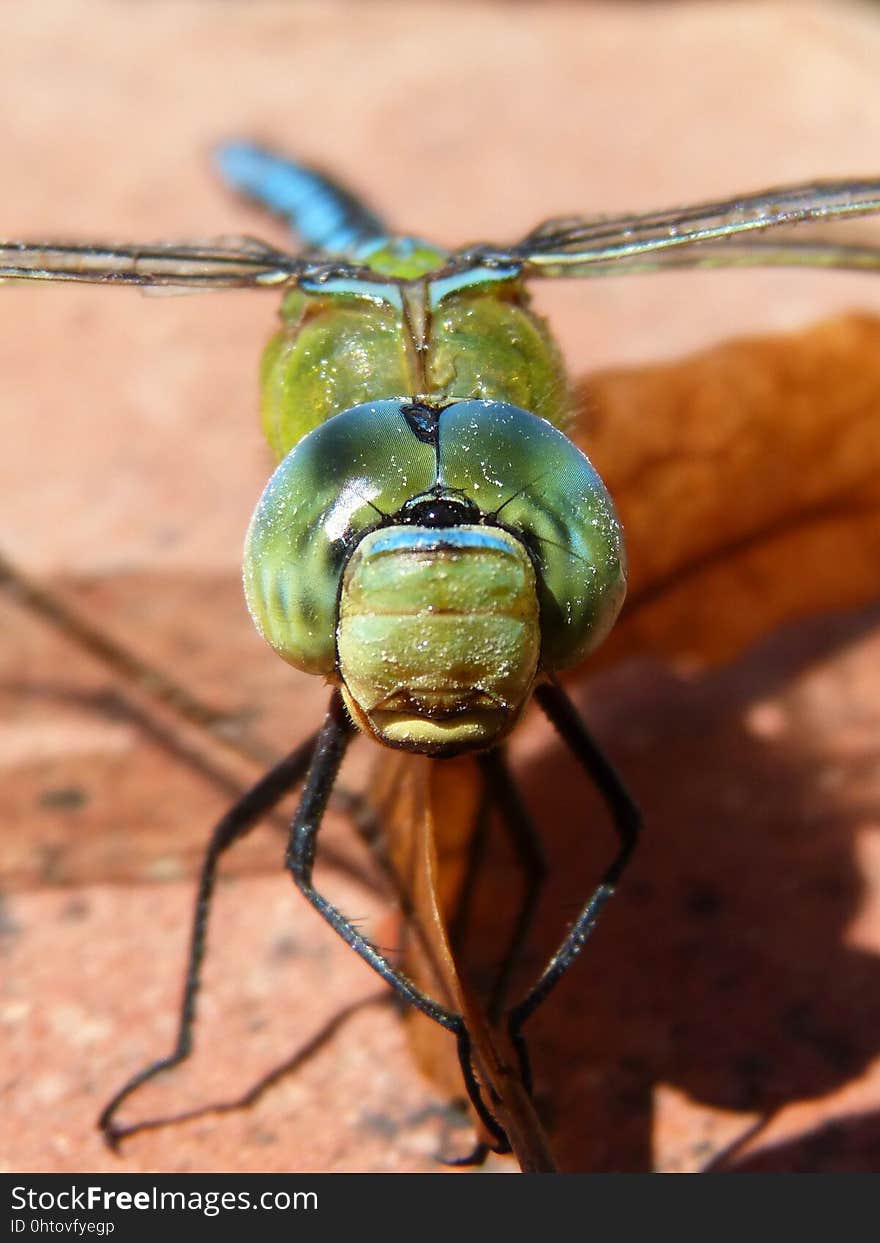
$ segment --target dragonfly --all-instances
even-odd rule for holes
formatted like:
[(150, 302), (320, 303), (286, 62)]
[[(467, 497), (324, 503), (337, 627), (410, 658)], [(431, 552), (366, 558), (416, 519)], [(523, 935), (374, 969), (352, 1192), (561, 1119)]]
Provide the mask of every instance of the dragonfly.
[(357, 196), (325, 173), (248, 142), (228, 142), (215, 151), (218, 170), (232, 189), (286, 222), (303, 245), (295, 254), (250, 238), (151, 244), (0, 241), (0, 281), (65, 281), (178, 290), (265, 289), (281, 294), (280, 326), (264, 351), (261, 370), (261, 423), (277, 464), (251, 519), (244, 551), (244, 592), (257, 631), (286, 662), (330, 684), (325, 722), (236, 801), (212, 831), (199, 878), (177, 1039), (172, 1052), (138, 1071), (113, 1097), (99, 1119), (105, 1138), (114, 1145), (126, 1131), (115, 1121), (121, 1105), (144, 1083), (185, 1060), (191, 1050), (211, 902), (221, 857), (290, 792), (302, 788), (289, 829), (286, 865), (297, 888), (335, 931), (399, 996), (453, 1038), (464, 1085), (485, 1137), (474, 1152), (508, 1151), (517, 1141), (484, 1059), (471, 1014), (438, 1000), (315, 887), (313, 873), (320, 827), (348, 746), (361, 733), (393, 752), (436, 760), (441, 782), (455, 756), (472, 756), (525, 872), (539, 872), (540, 843), (505, 759), (505, 744), (531, 701), (537, 703), (607, 807), (617, 848), (541, 973), (513, 1002), (498, 988), (490, 1021), (502, 1033), (527, 1100), (533, 1088), (525, 1026), (578, 958), (631, 860), (641, 829), (641, 811), (561, 685), (560, 674), (584, 661), (611, 631), (626, 596), (626, 543), (612, 499), (589, 459), (566, 436), (571, 397), (562, 357), (546, 324), (529, 308), (529, 282), (691, 268), (778, 266), (880, 271), (880, 246), (819, 236), (808, 227), (880, 212), (880, 179), (819, 181), (638, 215), (552, 218), (512, 245), (481, 243), (450, 250), (395, 232)]

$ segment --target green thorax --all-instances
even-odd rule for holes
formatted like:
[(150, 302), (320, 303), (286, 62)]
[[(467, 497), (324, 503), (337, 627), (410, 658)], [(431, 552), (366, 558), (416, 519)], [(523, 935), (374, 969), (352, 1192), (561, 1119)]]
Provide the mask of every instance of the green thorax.
[(523, 283), (515, 273), (479, 270), (431, 279), (446, 260), (442, 252), (408, 239), (391, 239), (363, 256), (365, 264), (389, 281), (329, 281), (321, 285), (299, 287), (286, 296), (281, 309), (282, 325), (265, 350), (261, 367), (261, 407), (264, 432), (279, 461), (307, 433), (333, 415), (368, 401), (407, 396), (442, 406), (454, 400), (481, 399), (509, 402), (562, 427), (568, 412), (568, 388), (560, 354), (542, 319), (530, 311)]

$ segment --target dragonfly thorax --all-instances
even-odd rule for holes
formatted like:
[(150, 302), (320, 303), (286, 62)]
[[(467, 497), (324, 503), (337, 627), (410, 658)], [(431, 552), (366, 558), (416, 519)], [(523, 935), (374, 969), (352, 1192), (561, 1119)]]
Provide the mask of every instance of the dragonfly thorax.
[[(425, 275), (413, 257), (408, 276), (367, 283), (341, 279), (292, 290), (283, 301), (282, 326), (265, 349), (261, 369), (261, 417), (266, 438), (279, 461), (306, 434), (331, 417), (367, 401), (417, 394), (441, 408), (454, 400), (487, 399), (514, 403), (562, 426), (568, 412), (568, 387), (561, 355), (544, 322), (530, 310), (522, 281), (507, 270), (478, 270), (438, 279)], [(394, 268), (393, 255), (386, 255), (382, 273)]]

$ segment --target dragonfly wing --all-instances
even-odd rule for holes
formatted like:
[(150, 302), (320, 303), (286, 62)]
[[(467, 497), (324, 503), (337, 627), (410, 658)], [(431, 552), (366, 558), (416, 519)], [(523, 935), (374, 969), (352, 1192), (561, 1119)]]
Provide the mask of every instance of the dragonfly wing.
[(23, 280), (65, 281), (185, 289), (290, 287), (306, 280), (320, 282), (332, 276), (362, 278), (362, 270), (349, 265), (321, 263), (282, 252), (250, 238), (213, 242), (162, 243), (153, 245), (0, 241), (0, 281)]
[(772, 265), (880, 269), (880, 244), (850, 244), (798, 238), (769, 241), (760, 235), (771, 229), (880, 213), (880, 180), (813, 183), (771, 190), (739, 198), (643, 214), (604, 218), (573, 217), (547, 221), (511, 248), (472, 247), (456, 256), (473, 264), (520, 264), (525, 276), (584, 277), (677, 267)]
[(647, 252), (605, 261), (586, 260), (580, 265), (567, 262), (559, 264), (543, 263), (534, 267), (527, 263), (523, 265), (524, 274), (531, 277), (601, 277), (679, 269), (753, 267), (757, 266), (772, 267), (776, 266), (836, 269), (858, 271), (880, 271), (880, 246), (810, 242), (792, 239), (775, 242), (757, 240), (744, 242), (724, 240), (691, 243), (680, 248)]

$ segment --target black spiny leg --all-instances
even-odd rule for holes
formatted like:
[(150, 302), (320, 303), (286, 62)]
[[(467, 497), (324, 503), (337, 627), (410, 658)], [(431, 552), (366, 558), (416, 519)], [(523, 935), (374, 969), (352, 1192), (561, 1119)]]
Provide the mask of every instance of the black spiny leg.
[(98, 1124), (108, 1145), (114, 1149), (124, 1136), (139, 1129), (136, 1124), (130, 1127), (116, 1127), (112, 1121), (122, 1103), (139, 1087), (162, 1072), (183, 1062), (190, 1054), (202, 964), (205, 952), (207, 925), (219, 861), (224, 852), (242, 837), (302, 779), (310, 763), (318, 735), (314, 735), (277, 764), (240, 798), (215, 826), (203, 860), (191, 932), (189, 955), (179, 1021), (177, 1041), (171, 1054), (146, 1066), (129, 1080), (107, 1104), (100, 1116)]
[(328, 799), (345, 752), (355, 730), (345, 710), (340, 693), (335, 691), (326, 720), (317, 738), (300, 802), (292, 822), (286, 862), (299, 889), (343, 940), (384, 980), (408, 1003), (456, 1036), (458, 1052), (468, 1094), (483, 1123), (498, 1142), (499, 1150), (510, 1151), (506, 1136), (483, 1102), (472, 1066), (469, 1039), (462, 1015), (448, 1009), (430, 998), (399, 970), (335, 907), (315, 889), (312, 880), (318, 832)]
[(607, 805), (620, 843), (618, 851), (602, 878), (538, 980), (521, 1002), (511, 1009), (508, 1016), (509, 1035), (520, 1060), (523, 1080), (527, 1085), (531, 1080), (527, 1048), (522, 1032), (523, 1025), (556, 985), (575, 960), (589, 937), (604, 905), (612, 895), (635, 847), (641, 826), (641, 813), (615, 770), (593, 738), (568, 697), (556, 682), (548, 682), (536, 689), (535, 698), (581, 766), (590, 777)]

